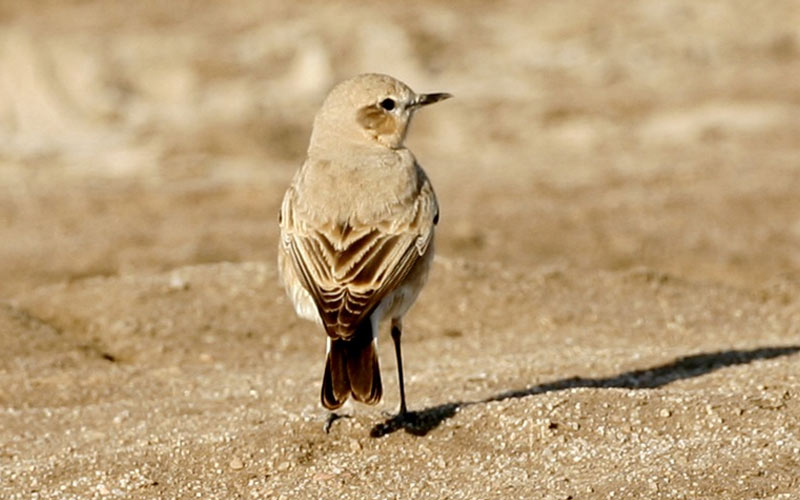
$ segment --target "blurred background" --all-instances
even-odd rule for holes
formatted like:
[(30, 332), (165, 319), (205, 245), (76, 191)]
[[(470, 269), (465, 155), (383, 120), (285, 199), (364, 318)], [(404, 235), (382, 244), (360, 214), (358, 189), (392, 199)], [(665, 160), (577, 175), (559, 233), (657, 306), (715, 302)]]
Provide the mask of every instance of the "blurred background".
[(692, 280), (749, 288), (800, 274), (800, 3), (793, 1), (648, 0), (458, 2), (370, 2), (26, 1), (0, 0), (0, 298), (8, 298), (42, 284), (92, 276), (155, 272), (189, 264), (224, 261), (274, 261), (279, 199), (304, 156), (313, 116), (328, 90), (340, 80), (362, 72), (388, 72), (420, 92), (449, 91), (457, 98), (418, 114), (408, 142), (436, 186), (442, 207), (438, 246), (441, 257), (496, 262), (510, 267), (620, 269), (646, 266)]

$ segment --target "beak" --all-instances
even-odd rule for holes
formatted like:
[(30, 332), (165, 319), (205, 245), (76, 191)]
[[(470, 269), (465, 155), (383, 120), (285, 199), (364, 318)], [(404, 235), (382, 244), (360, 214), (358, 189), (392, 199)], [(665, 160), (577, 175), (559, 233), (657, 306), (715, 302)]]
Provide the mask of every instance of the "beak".
[(424, 94), (418, 95), (413, 104), (415, 108), (431, 104), (453, 97), (450, 93), (432, 93), (430, 94)]

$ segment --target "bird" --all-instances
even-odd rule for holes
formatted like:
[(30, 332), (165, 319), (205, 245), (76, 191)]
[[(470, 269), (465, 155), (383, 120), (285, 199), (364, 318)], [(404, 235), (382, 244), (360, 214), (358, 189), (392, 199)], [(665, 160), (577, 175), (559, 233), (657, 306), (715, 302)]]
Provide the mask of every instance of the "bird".
[(417, 109), (453, 97), (448, 93), (417, 94), (401, 81), (385, 74), (359, 74), (336, 85), (328, 94), (315, 117), (306, 157), (285, 193), (279, 215), (280, 236), (278, 259), (279, 276), (298, 316), (316, 322), (326, 332), (326, 351), (320, 398), (322, 406), (333, 413), (350, 398), (372, 406), (381, 400), (383, 391), (377, 349), (379, 326), (388, 319), (396, 358), (400, 405), (398, 418), (409, 415), (406, 402), (401, 348), (402, 320), (427, 280), (434, 253), (434, 230), (439, 220), (439, 205), (430, 180), (405, 143), (409, 125)]

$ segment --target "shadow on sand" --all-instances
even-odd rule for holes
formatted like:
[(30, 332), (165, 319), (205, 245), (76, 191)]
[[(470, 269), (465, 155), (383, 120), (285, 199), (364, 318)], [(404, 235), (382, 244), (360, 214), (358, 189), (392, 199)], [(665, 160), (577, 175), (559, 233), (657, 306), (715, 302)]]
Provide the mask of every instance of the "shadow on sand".
[(790, 355), (800, 351), (800, 346), (784, 346), (782, 347), (767, 347), (750, 350), (730, 350), (699, 354), (681, 357), (669, 363), (651, 368), (629, 371), (615, 376), (600, 378), (573, 377), (532, 386), (522, 389), (506, 391), (480, 400), (451, 402), (408, 413), (403, 417), (395, 416), (373, 427), (370, 433), (371, 437), (381, 437), (401, 429), (413, 435), (423, 436), (454, 415), (459, 409), (474, 405), (575, 388), (610, 388), (651, 389), (660, 387), (675, 381), (701, 376), (724, 367), (746, 364), (756, 360), (771, 359)]

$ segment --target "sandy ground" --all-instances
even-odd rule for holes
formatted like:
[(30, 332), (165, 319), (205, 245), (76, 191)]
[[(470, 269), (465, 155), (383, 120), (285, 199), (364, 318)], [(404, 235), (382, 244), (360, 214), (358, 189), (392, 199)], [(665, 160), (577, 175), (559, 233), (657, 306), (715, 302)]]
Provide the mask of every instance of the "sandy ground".
[[(11, 499), (157, 498), (706, 499), (800, 499), (800, 7), (793, 1), (599, 1), (479, 2), (411, 2), (398, 5), (314, 2), (0, 2), (0, 497)], [(398, 405), (394, 360), (387, 334), (380, 345), (386, 398), (378, 407), (351, 406), (327, 435), (318, 399), (324, 349), (323, 332), (296, 318), (276, 278), (275, 252), (279, 198), (303, 157), (312, 118), (327, 90), (341, 79), (366, 70), (391, 73), (420, 91), (450, 91), (458, 97), (418, 115), (408, 141), (436, 186), (442, 208), (432, 280), (406, 321), (405, 350), (408, 398), (415, 419), (402, 423), (391, 418)]]

